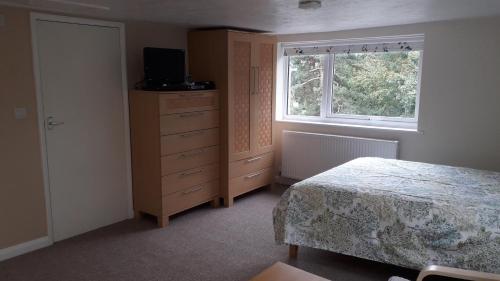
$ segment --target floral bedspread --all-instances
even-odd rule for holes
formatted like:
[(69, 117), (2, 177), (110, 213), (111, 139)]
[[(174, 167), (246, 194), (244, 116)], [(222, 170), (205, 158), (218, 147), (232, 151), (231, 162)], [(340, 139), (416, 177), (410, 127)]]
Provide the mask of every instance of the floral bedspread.
[(500, 273), (500, 173), (488, 171), (379, 158), (359, 158), (291, 186), (284, 194), (273, 212), (275, 236), (277, 242), (321, 249), (381, 262), (417, 269), (434, 264), (496, 273)]

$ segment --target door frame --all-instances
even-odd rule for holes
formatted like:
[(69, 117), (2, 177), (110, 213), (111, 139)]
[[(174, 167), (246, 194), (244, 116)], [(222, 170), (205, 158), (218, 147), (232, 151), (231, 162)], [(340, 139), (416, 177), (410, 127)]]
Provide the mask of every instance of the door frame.
[(133, 218), (132, 183), (131, 160), (130, 142), (128, 90), (126, 67), (125, 28), (124, 23), (63, 16), (33, 12), (30, 13), (33, 69), (35, 80), (35, 86), (37, 109), (38, 127), (40, 139), (40, 149), (41, 153), (46, 213), (47, 227), (47, 232), (50, 243), (54, 243), (54, 237), (50, 189), (50, 183), (48, 169), (48, 157), (45, 128), (45, 117), (43, 103), (42, 83), (39, 62), (39, 58), (36, 27), (37, 20), (65, 23), (88, 25), (106, 27), (118, 28), (120, 33), (121, 62), (122, 90), (124, 116), (125, 142), (126, 172), (127, 192), (128, 218)]

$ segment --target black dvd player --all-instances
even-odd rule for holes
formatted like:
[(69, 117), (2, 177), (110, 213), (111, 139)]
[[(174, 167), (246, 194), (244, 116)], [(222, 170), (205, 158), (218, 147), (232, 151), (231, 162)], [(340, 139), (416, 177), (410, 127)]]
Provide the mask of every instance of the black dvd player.
[(189, 91), (206, 90), (210, 90), (215, 89), (215, 84), (211, 81), (204, 81), (188, 83), (173, 84), (169, 83), (154, 83), (146, 81), (142, 86), (142, 90), (155, 91)]

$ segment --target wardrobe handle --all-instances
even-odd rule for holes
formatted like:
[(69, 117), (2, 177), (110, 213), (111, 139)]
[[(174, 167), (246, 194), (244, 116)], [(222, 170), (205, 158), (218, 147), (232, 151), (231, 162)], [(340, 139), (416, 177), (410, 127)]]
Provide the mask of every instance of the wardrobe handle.
[(260, 157), (256, 157), (249, 159), (248, 159), (244, 162), (249, 163), (259, 160), (263, 158), (263, 156), (258, 156)]
[(260, 70), (259, 72), (260, 67), (255, 67), (254, 82), (255, 83), (254, 88), (254, 93), (256, 96), (259, 92), (260, 75)]
[(256, 80), (255, 73), (255, 67), (252, 66), (251, 68), (250, 77), (250, 94), (253, 95), (254, 95), (255, 91), (255, 78)]

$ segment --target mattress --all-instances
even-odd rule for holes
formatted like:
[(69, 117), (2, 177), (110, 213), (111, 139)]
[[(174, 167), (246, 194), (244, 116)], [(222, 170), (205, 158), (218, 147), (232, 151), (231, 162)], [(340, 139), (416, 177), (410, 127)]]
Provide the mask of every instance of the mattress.
[(496, 273), (500, 273), (500, 173), (488, 171), (379, 158), (359, 158), (295, 184), (286, 191), (273, 211), (275, 238), (277, 243), (305, 246), (420, 270), (427, 265), (441, 265)]

